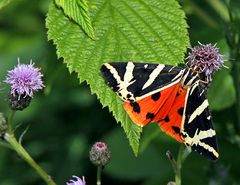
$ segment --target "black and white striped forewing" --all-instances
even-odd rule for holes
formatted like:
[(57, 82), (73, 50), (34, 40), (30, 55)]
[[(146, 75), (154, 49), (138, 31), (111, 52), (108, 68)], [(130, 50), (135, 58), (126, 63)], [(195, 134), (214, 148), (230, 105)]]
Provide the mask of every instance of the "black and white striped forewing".
[(160, 64), (132, 63), (134, 62), (116, 62), (112, 63), (106, 63), (100, 68), (106, 80), (108, 85), (124, 100), (129, 101), (134, 101), (139, 100), (145, 97), (153, 94), (157, 92), (163, 88), (166, 88), (177, 83), (181, 80), (184, 70), (181, 68), (168, 65)]
[(182, 128), (184, 140), (184, 142), (187, 146), (191, 146), (193, 150), (214, 160), (218, 159), (219, 156), (216, 138), (216, 133), (213, 127), (212, 120), (209, 109), (205, 86), (200, 82), (196, 83), (190, 88), (188, 90), (184, 113), (183, 120)]

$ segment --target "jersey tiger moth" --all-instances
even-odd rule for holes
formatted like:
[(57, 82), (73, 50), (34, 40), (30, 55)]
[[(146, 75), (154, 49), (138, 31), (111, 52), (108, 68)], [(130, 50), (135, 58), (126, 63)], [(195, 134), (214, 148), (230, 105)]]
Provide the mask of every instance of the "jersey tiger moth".
[(219, 156), (216, 138), (216, 133), (213, 127), (207, 99), (207, 83), (201, 80), (199, 73), (192, 68), (184, 68), (162, 64), (132, 63), (134, 62), (114, 62), (102, 64), (101, 70), (105, 78), (107, 83), (112, 89), (124, 102), (124, 108), (134, 123), (142, 127), (152, 122), (157, 122), (161, 129), (166, 133), (178, 141), (184, 144), (200, 154), (208, 157), (213, 160), (217, 160)]

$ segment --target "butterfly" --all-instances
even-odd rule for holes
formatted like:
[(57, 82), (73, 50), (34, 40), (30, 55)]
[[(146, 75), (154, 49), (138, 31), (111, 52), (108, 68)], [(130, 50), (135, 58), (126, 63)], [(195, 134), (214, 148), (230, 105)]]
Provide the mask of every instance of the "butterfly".
[(133, 122), (142, 127), (155, 121), (165, 133), (171, 136), (178, 141), (184, 144), (200, 154), (208, 157), (213, 160), (217, 160), (219, 156), (216, 138), (216, 133), (213, 127), (211, 113), (210, 115), (209, 106), (207, 98), (207, 88), (208, 84), (202, 80), (200, 74), (192, 68), (185, 68), (162, 64), (155, 64), (128, 62), (114, 62), (102, 64), (101, 71), (108, 85), (124, 102), (124, 108)]

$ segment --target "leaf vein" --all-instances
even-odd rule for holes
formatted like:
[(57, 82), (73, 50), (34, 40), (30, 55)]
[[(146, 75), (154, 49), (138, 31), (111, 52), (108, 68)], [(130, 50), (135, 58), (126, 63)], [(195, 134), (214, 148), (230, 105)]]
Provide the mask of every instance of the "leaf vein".
[(149, 29), (153, 35), (157, 36), (158, 39), (161, 40), (161, 41), (165, 46), (174, 58), (177, 60), (178, 58), (174, 52), (172, 51), (170, 47), (159, 35), (151, 26), (151, 25), (148, 24), (146, 20), (143, 19), (143, 17), (141, 17), (137, 11), (136, 11), (130, 6), (125, 1), (121, 0), (122, 3), (137, 16)]

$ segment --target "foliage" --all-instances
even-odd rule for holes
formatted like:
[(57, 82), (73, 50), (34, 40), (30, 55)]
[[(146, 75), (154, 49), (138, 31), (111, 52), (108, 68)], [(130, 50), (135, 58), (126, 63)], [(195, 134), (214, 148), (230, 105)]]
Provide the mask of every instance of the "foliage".
[[(0, 82), (0, 111), (7, 115), (9, 111), (6, 103), (6, 99), (9, 88), (3, 81), (8, 70), (12, 69), (17, 63), (18, 56), (22, 63), (28, 63), (32, 59), (36, 66), (40, 67), (44, 75), (45, 88), (44, 92), (36, 94), (30, 105), (29, 109), (17, 113), (14, 119), (16, 136), (21, 138), (21, 143), (43, 169), (47, 171), (58, 184), (64, 184), (72, 175), (85, 176), (87, 184), (95, 184), (96, 180), (95, 174), (96, 170), (89, 160), (88, 155), (90, 147), (95, 141), (103, 140), (108, 144), (113, 157), (103, 171), (103, 184), (125, 185), (163, 185), (174, 179), (173, 171), (165, 154), (169, 149), (175, 157), (179, 144), (161, 132), (158, 126), (153, 124), (146, 126), (141, 134), (139, 156), (135, 157), (124, 134), (106, 108), (103, 109), (96, 96), (92, 95), (86, 82), (90, 84), (93, 93), (99, 86), (93, 86), (88, 79), (96, 77), (92, 74), (83, 72), (79, 73), (81, 67), (87, 58), (78, 59), (83, 56), (90, 56), (92, 50), (87, 50), (85, 54), (78, 52), (91, 47), (96, 43), (103, 42), (94, 51), (93, 59), (99, 58), (96, 65), (91, 60), (87, 63), (101, 81), (100, 86), (105, 86), (98, 69), (104, 61), (149, 61), (173, 64), (183, 62), (183, 53), (186, 48), (181, 46), (181, 50), (177, 61), (172, 57), (170, 52), (164, 52), (158, 49), (163, 47), (158, 36), (169, 35), (168, 31), (162, 32), (165, 28), (159, 23), (175, 16), (174, 11), (169, 14), (163, 10), (156, 12), (165, 18), (157, 20), (149, 19), (154, 17), (145, 6), (130, 12), (123, 15), (132, 18), (136, 17), (135, 12), (145, 11), (141, 15), (147, 24), (156, 23), (151, 25), (156, 34), (153, 38), (147, 31), (148, 27), (136, 27), (128, 30), (130, 23), (123, 19), (117, 10), (123, 11), (126, 7), (123, 2), (130, 4), (135, 1), (122, 1), (110, 0), (94, 1), (86, 0), (88, 3), (89, 17), (92, 22), (96, 40), (90, 39), (84, 32), (81, 25), (68, 18), (63, 9), (53, 5), (51, 0), (31, 1), (27, 0), (15, 1), (2, 0), (0, 3), (11, 2), (0, 8)], [(235, 64), (239, 64), (237, 44), (239, 32), (240, 1), (236, 0), (195, 1), (181, 0), (180, 4), (185, 13), (187, 18), (189, 36), (193, 47), (199, 40), (202, 44), (211, 43), (217, 43), (229, 69), (223, 69), (215, 74), (208, 94), (211, 111), (217, 135), (220, 152), (220, 158), (216, 163), (212, 163), (205, 158), (193, 153), (186, 159), (182, 167), (182, 184), (192, 184), (196, 185), (209, 184), (240, 184), (239, 169), (240, 134), (237, 118), (238, 113), (236, 89), (234, 85), (236, 77), (232, 72)], [(13, 150), (4, 147), (7, 143), (0, 141), (0, 185), (41, 185), (45, 183), (33, 172)], [(52, 12), (57, 21), (50, 24), (58, 26), (53, 30), (59, 30), (53, 39), (58, 49), (58, 60), (56, 54), (56, 49), (52, 42), (47, 41), (45, 22), (45, 15)], [(102, 2), (107, 2), (100, 13), (94, 16)], [(113, 57), (106, 54), (113, 50), (117, 51)], [(133, 33), (130, 39), (126, 40), (126, 33)], [(113, 107), (117, 102), (121, 108), (121, 102), (113, 99)], [(171, 28), (180, 21), (177, 21), (168, 26)], [(174, 49), (176, 43), (172, 43), (170, 49)], [(233, 20), (229, 20), (229, 11), (232, 15)], [(119, 9), (110, 9), (112, 4)], [(115, 49), (118, 42), (120, 50)], [(138, 2), (156, 2), (142, 0)], [(126, 123), (126, 127), (134, 124)], [(69, 33), (68, 40), (64, 37)], [(79, 85), (79, 78), (81, 82), (87, 81)], [(48, 13), (49, 2), (51, 9)], [(27, 127), (28, 131), (22, 136)], [(131, 21), (135, 26), (135, 19)], [(66, 59), (65, 54), (71, 56)], [(103, 47), (104, 42), (109, 44)], [(143, 49), (135, 51), (138, 47)], [(66, 69), (66, 64), (71, 73)], [(115, 43), (115, 47), (109, 47)], [(179, 31), (177, 35), (183, 34)], [(62, 27), (58, 25), (64, 23)], [(70, 68), (70, 64), (75, 66)]]
[(12, 1), (10, 0), (1, 0), (0, 3), (0, 9), (1, 9), (6, 6)]
[(131, 1), (111, 1), (107, 0), (101, 1), (99, 0), (94, 2), (90, 2), (91, 12), (91, 17), (95, 30), (96, 40), (91, 40), (74, 24), (67, 19), (61, 10), (51, 3), (47, 18), (48, 38), (53, 40), (57, 47), (57, 52), (59, 57), (63, 57), (64, 61), (71, 72), (76, 71), (81, 82), (86, 81), (90, 86), (92, 92), (97, 94), (103, 106), (108, 106), (111, 111), (118, 122), (120, 121), (135, 154), (137, 156), (141, 129), (130, 121), (122, 105), (123, 104), (110, 89), (106, 85), (99, 71), (100, 67), (104, 62), (115, 61), (147, 61), (154, 63), (158, 63), (175, 64), (183, 62), (184, 53), (188, 44), (187, 27), (184, 17), (185, 17), (178, 4), (175, 0), (165, 0), (161, 2), (155, 0), (150, 2), (137, 0)]
[(56, 4), (61, 7), (63, 8), (65, 14), (71, 18), (77, 23), (81, 26), (84, 31), (89, 37), (94, 38), (94, 33), (89, 16), (88, 4), (87, 3), (85, 0), (55, 0)]

